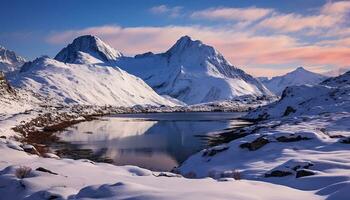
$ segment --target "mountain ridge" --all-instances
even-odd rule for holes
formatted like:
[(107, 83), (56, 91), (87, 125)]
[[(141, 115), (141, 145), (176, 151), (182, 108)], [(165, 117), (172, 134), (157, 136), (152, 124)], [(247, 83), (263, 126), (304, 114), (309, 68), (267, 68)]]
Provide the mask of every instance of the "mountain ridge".
[(283, 75), (279, 76), (272, 77), (271, 79), (267, 79), (266, 77), (262, 77), (258, 78), (269, 90), (273, 92), (277, 95), (281, 95), (284, 89), (289, 86), (297, 86), (307, 84), (314, 85), (319, 83), (326, 79), (327, 77), (323, 75), (312, 72), (307, 70), (303, 67), (299, 67), (294, 70)]
[[(122, 57), (115, 62), (115, 65), (122, 68), (130, 73), (140, 77), (161, 95), (167, 95), (180, 100), (188, 104), (193, 104), (209, 102), (220, 100), (227, 100), (242, 96), (251, 95), (252, 97), (269, 96), (273, 94), (265, 88), (261, 83), (251, 76), (240, 69), (235, 67), (225, 59), (223, 55), (217, 51), (214, 47), (207, 45), (198, 40), (193, 40), (188, 36), (183, 36), (171, 47), (165, 53), (154, 54), (149, 52), (132, 57)], [(207, 84), (204, 87), (203, 83)]]
[(0, 71), (7, 73), (13, 72), (19, 70), (21, 66), (25, 63), (26, 60), (22, 57), (17, 55), (14, 51), (9, 50), (4, 47), (0, 45)]

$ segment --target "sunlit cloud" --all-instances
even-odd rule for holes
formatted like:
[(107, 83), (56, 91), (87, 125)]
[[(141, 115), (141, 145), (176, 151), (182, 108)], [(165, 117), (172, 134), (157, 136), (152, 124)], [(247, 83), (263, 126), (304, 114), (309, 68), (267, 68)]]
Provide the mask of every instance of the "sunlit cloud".
[[(182, 35), (189, 35), (217, 48), (232, 64), (242, 68), (255, 75), (259, 75), (263, 70), (268, 71), (269, 65), (275, 65), (295, 67), (301, 65), (309, 67), (322, 65), (332, 67), (348, 67), (350, 62), (350, 48), (335, 45), (331, 46), (313, 45), (305, 45), (298, 42), (295, 38), (284, 35), (259, 36), (244, 32), (237, 32), (229, 28), (216, 28), (197, 26), (176, 26), (154, 27), (131, 27), (109, 26), (104, 26), (100, 27), (91, 27), (86, 29), (65, 31), (51, 34), (46, 40), (52, 44), (60, 44), (63, 46), (70, 42), (77, 36), (88, 34), (97, 35), (113, 47), (127, 55), (133, 55), (150, 51), (157, 53), (167, 51)], [(276, 74), (283, 70), (271, 72), (271, 69), (268, 73)], [(260, 66), (261, 70), (256, 70), (256, 66)], [(290, 69), (285, 68), (284, 73)]]
[(341, 1), (337, 2), (329, 2), (324, 5), (321, 9), (321, 13), (328, 15), (339, 15), (343, 16), (350, 13), (350, 1)]
[[(123, 27), (116, 25), (99, 26), (76, 30), (69, 30), (48, 34), (47, 43), (64, 46), (78, 36), (88, 34), (97, 35), (109, 44), (126, 55), (134, 55), (151, 51), (155, 53), (166, 52), (182, 35), (189, 35), (194, 39), (198, 39), (216, 48), (234, 65), (241, 68), (254, 75), (278, 75), (289, 71), (300, 65), (318, 72), (333, 71), (339, 69), (350, 69), (350, 33), (349, 28), (344, 26), (347, 22), (349, 2), (330, 2), (316, 10), (310, 15), (305, 15), (294, 13), (284, 14), (273, 9), (252, 7), (248, 8), (210, 8), (194, 12), (189, 15), (189, 19), (198, 18), (222, 21), (230, 21), (234, 22), (214, 25), (195, 25), (179, 26), (173, 25), (157, 27), (153, 26)], [(171, 15), (176, 9), (161, 5), (150, 9), (153, 14), (164, 14)], [(313, 37), (312, 42), (294, 33), (304, 31), (302, 36)], [(265, 30), (270, 30), (269, 34), (262, 34)]]
[(246, 21), (254, 21), (262, 18), (266, 16), (271, 13), (272, 13), (273, 9), (258, 8), (254, 7), (244, 8), (232, 8), (223, 7), (219, 8), (211, 8), (199, 11), (193, 12), (191, 15), (192, 18), (199, 19), (220, 20), (227, 20)]
[(292, 13), (294, 14), (281, 14), (273, 15), (272, 17), (262, 20), (257, 26), (261, 28), (268, 28), (276, 30), (274, 31), (287, 32), (295, 32), (300, 31), (306, 29), (329, 28), (333, 26), (337, 23), (339, 22), (339, 18), (337, 17), (325, 15), (305, 16)]
[(183, 8), (180, 6), (170, 7), (166, 5), (158, 5), (160, 6), (155, 6), (149, 9), (150, 12), (154, 14), (166, 14), (170, 16), (171, 17), (176, 17), (180, 15), (181, 11)]

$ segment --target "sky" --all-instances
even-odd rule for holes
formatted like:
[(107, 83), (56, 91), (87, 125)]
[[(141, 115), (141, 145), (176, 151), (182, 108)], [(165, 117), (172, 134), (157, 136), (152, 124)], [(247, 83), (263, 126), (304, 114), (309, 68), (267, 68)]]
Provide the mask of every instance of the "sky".
[(350, 1), (310, 0), (184, 0), (100, 0), (0, 0), (2, 19), (0, 23), (0, 45), (15, 51), (20, 55), (30, 60), (43, 55), (53, 57), (76, 37), (87, 34), (96, 35), (108, 44), (124, 54), (129, 56), (150, 51), (157, 53), (163, 52), (170, 48), (181, 36), (188, 35), (194, 39), (213, 46), (227, 58), (233, 65), (242, 69), (255, 76), (270, 76), (280, 75), (302, 66), (311, 71), (333, 75), (350, 69)]

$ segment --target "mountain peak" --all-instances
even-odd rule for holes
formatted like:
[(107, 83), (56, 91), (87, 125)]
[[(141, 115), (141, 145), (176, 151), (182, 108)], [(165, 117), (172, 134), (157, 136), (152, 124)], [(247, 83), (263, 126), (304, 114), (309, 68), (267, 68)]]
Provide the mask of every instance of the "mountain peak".
[(277, 95), (281, 95), (283, 91), (286, 87), (293, 86), (297, 86), (306, 84), (313, 85), (317, 84), (326, 79), (326, 77), (320, 74), (315, 73), (307, 70), (303, 67), (299, 67), (294, 70), (284, 75), (273, 77), (269, 80), (263, 80), (263, 82), (267, 88), (273, 92)]
[(0, 45), (0, 71), (2, 71), (5, 73), (14, 72), (12, 71), (17, 71), (20, 67), (25, 61), (25, 59), (19, 56), (13, 51), (9, 50), (4, 47)]
[(294, 71), (302, 72), (305, 71), (309, 71), (304, 68), (305, 67), (299, 66), (301, 67), (297, 67)]
[(171, 55), (175, 55), (180, 56), (180, 55), (189, 53), (193, 56), (196, 55), (209, 56), (216, 55), (217, 51), (211, 46), (204, 44), (202, 41), (198, 40), (193, 40), (190, 36), (186, 35), (178, 39), (174, 45), (166, 52), (166, 54)]
[(186, 42), (192, 42), (195, 40), (191, 40), (193, 39), (189, 36), (187, 35), (185, 35), (178, 39), (178, 42), (184, 43), (184, 42), (188, 43)]
[(70, 63), (74, 63), (77, 61), (77, 57), (79, 57), (79, 52), (83, 52), (88, 54), (104, 62), (108, 62), (116, 60), (118, 58), (123, 56), (122, 54), (111, 47), (96, 36), (90, 35), (82, 35), (84, 36), (80, 36), (73, 40), (73, 42), (66, 47), (61, 50), (56, 56), (55, 59), (62, 62)]

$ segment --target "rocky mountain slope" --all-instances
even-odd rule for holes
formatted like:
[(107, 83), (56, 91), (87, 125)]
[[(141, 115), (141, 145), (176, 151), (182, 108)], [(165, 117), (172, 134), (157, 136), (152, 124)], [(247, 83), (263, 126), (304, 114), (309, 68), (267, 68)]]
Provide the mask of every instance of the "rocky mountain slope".
[(0, 47), (0, 71), (7, 73), (19, 70), (20, 67), (24, 64), (25, 60), (25, 59), (19, 56), (14, 52), (7, 49), (1, 46)]
[(312, 72), (307, 70), (302, 67), (299, 67), (293, 71), (281, 76), (277, 76), (270, 79), (266, 79), (265, 77), (261, 77), (259, 78), (262, 83), (271, 91), (275, 93), (277, 95), (281, 95), (283, 90), (287, 87), (290, 86), (295, 86), (307, 84), (314, 85), (319, 83), (327, 78), (326, 76)]

